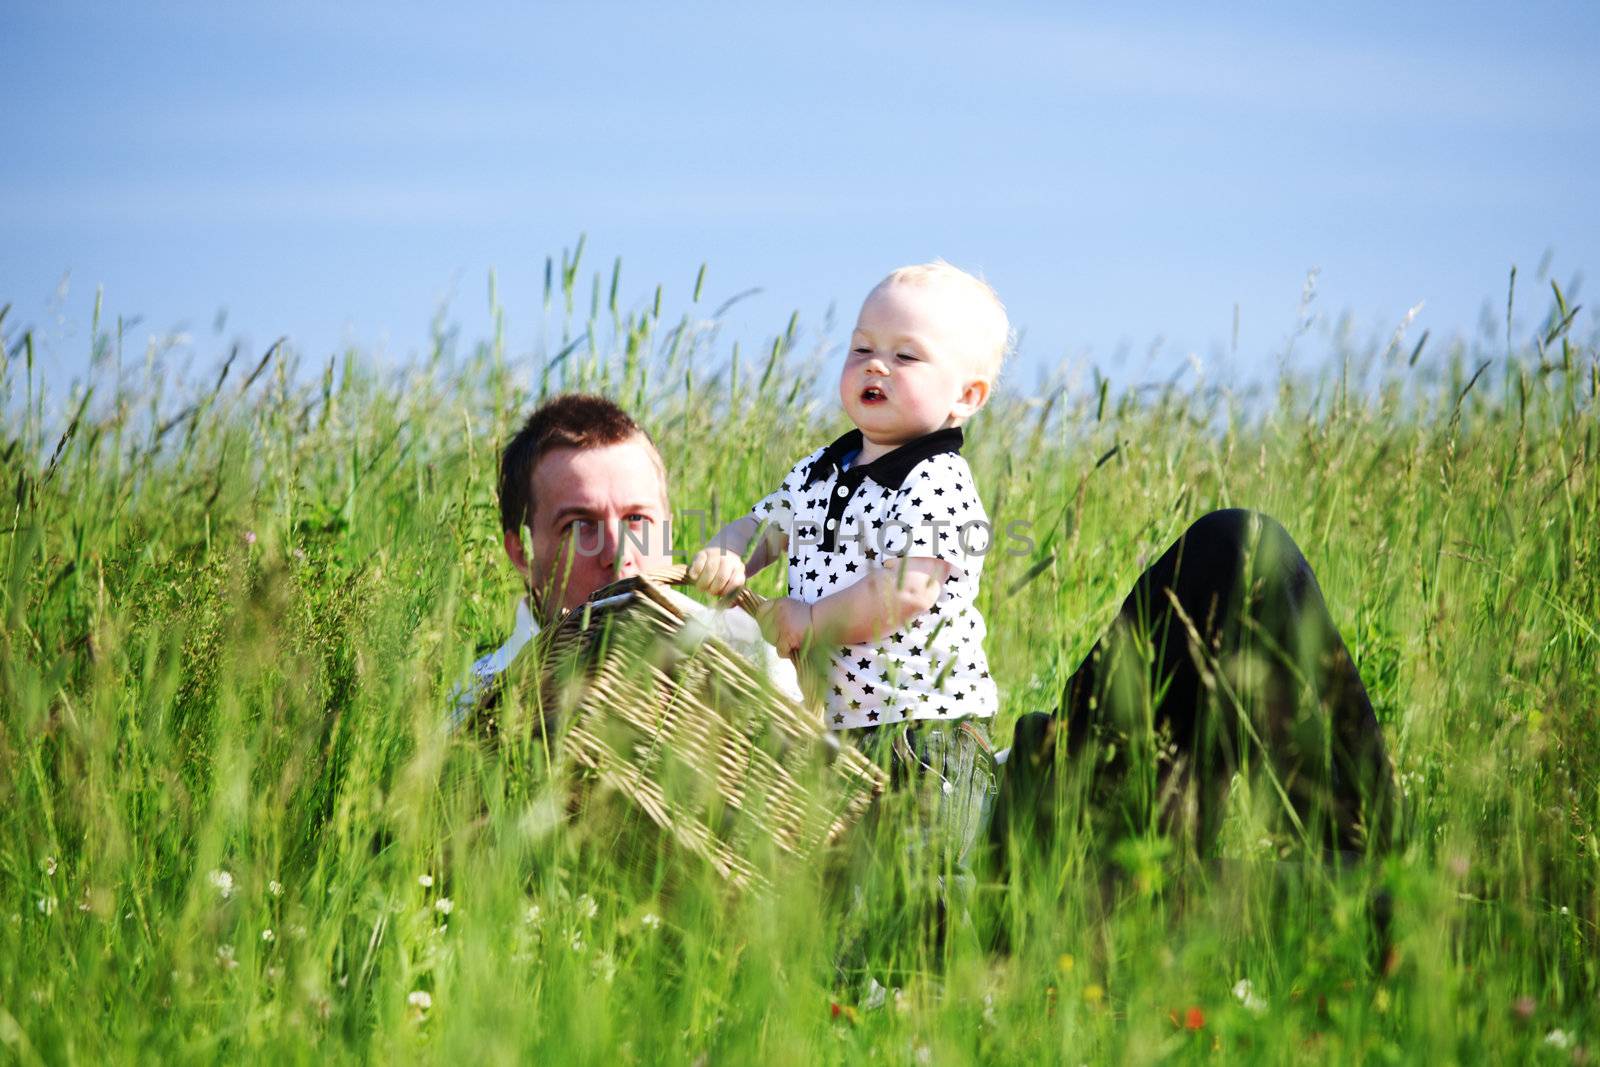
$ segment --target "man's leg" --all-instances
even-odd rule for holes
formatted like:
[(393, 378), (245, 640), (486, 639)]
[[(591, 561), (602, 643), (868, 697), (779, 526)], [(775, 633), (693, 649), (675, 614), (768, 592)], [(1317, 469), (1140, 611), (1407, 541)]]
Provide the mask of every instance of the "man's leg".
[[(1289, 819), (1314, 847), (1356, 853), (1388, 845), (1395, 813), (1391, 768), (1370, 701), (1304, 557), (1280, 524), (1256, 512), (1229, 510), (1210, 513), (1193, 524), (1136, 582), (1114, 624), (1068, 681), (1056, 715), (1032, 714), (1019, 721), (996, 804), (995, 837), (1017, 832), (1030, 839), (1052, 827), (1067, 765), (1088, 776), (1089, 798), (1116, 809), (1103, 815), (1130, 825), (1160, 817), (1173, 801), (1193, 796), (1197, 809), (1196, 846), (1203, 852), (1213, 844), (1228, 780), (1259, 755)], [(1138, 825), (1111, 826), (1112, 833), (1139, 829)]]

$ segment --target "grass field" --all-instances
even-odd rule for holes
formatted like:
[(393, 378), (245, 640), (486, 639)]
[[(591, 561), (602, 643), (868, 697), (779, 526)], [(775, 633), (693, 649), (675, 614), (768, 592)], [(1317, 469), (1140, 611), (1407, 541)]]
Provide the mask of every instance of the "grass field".
[[(513, 358), (496, 337), (463, 354), (441, 328), (431, 354), (398, 371), (340, 357), (320, 373), (280, 349), (243, 356), (198, 388), (175, 388), (107, 323), (97, 324), (94, 392), (44, 398), (32, 338), (4, 320), (0, 698), (0, 1059), (18, 1062), (422, 1060), (467, 1063), (1146, 1062), (1167, 1059), (1335, 1062), (1578, 1062), (1600, 1052), (1600, 451), (1596, 423), (1600, 356), (1557, 291), (1518, 293), (1519, 317), (1536, 320), (1498, 342), (1341, 344), (1322, 368), (1295, 354), (1263, 395), (1236, 397), (1191, 378), (1145, 390), (1125, 367), (1062, 395), (1028, 396), (1012, 381), (970, 428), (968, 453), (992, 517), (1032, 524), (1034, 553), (990, 556), (982, 594), (1005, 737), (1016, 714), (1055, 705), (1063, 681), (1106, 625), (1131, 580), (1190, 520), (1217, 506), (1252, 506), (1280, 519), (1309, 557), (1378, 709), (1406, 797), (1404, 844), (1387, 860), (1340, 879), (1270, 838), (1270, 798), (1240, 782), (1222, 868), (1167, 855), (1153, 834), (1109, 856), (1066, 810), (1055, 848), (1014, 881), (982, 887), (979, 927), (1005, 920), (1007, 952), (961, 939), (937, 962), (885, 913), (867, 967), (886, 989), (835, 975), (844, 919), (837, 887), (817, 871), (786, 871), (774, 895), (732, 898), (700, 871), (679, 878), (617, 862), (603, 835), (562, 819), (554, 788), (512, 744), (498, 753), (439, 732), (444, 696), (477, 652), (503, 637), (518, 590), (501, 553), (493, 493), (497, 446), (541, 394), (570, 386), (605, 390), (638, 414), (662, 445), (677, 507), (734, 514), (769, 489), (793, 460), (839, 430), (828, 354), (790, 327), (768, 346), (720, 337), (698, 281), (680, 320), (658, 298), (629, 313), (572, 259), (556, 265), (547, 296), (548, 356)], [(1365, 910), (1374, 881), (1394, 890), (1397, 967), (1377, 973)]]

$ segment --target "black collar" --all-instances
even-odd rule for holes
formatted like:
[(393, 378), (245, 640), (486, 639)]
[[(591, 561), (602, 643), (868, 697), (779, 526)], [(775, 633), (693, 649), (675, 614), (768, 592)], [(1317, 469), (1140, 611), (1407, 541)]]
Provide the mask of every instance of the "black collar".
[[(964, 441), (963, 432), (959, 426), (938, 430), (906, 443), (866, 464), (856, 464), (845, 473), (856, 486), (866, 477), (888, 489), (899, 489), (909, 472), (926, 459), (945, 453), (959, 453)], [(808, 487), (826, 479), (840, 468), (845, 457), (860, 451), (864, 443), (862, 432), (856, 429), (845, 434), (826, 447), (810, 468), (804, 486)]]

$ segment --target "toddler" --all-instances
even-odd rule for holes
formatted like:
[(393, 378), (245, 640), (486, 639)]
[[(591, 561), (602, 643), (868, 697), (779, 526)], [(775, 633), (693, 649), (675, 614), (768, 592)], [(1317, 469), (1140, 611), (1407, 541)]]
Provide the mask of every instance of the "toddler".
[(773, 601), (763, 613), (763, 628), (782, 655), (796, 659), (804, 646), (824, 644), (827, 667), (819, 695), (829, 727), (852, 732), (858, 745), (888, 762), (897, 785), (912, 781), (937, 783), (943, 824), (960, 868), (975, 837), (993, 778), (986, 723), (997, 711), (997, 693), (983, 652), (984, 622), (976, 606), (979, 577), (992, 532), (961, 450), (963, 424), (985, 405), (1005, 352), (1010, 332), (1004, 308), (987, 283), (942, 261), (895, 270), (871, 291), (861, 309), (839, 379), (840, 401), (856, 428), (795, 464), (778, 489), (719, 532), (691, 562), (688, 576), (710, 594), (726, 595), (773, 560), (787, 555), (789, 597)]

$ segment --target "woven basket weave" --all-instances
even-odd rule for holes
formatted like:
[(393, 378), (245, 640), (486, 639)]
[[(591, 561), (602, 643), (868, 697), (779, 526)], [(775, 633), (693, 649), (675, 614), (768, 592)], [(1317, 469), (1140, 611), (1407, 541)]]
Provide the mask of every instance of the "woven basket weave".
[[(604, 587), (548, 631), (541, 654), (543, 699), (569, 726), (563, 731), (562, 754), (628, 799), (683, 848), (709, 862), (720, 875), (739, 888), (763, 888), (762, 857), (775, 853), (805, 860), (840, 838), (885, 786), (883, 771), (850, 746), (840, 746), (819, 716), (776, 690), (763, 673), (717, 638), (688, 633), (689, 620), (662, 586), (684, 582), (686, 567), (676, 566)], [(753, 614), (761, 599), (742, 589), (735, 603)]]

